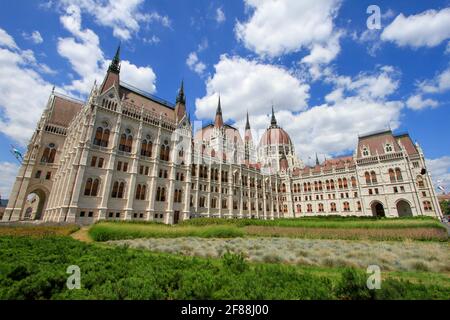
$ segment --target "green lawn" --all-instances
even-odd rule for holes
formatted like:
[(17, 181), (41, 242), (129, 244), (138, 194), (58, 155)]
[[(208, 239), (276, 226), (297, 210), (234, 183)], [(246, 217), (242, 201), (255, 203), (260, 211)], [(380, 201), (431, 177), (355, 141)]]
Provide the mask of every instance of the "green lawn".
[[(0, 237), (0, 299), (450, 299), (450, 289), (448, 277), (442, 274), (410, 273), (404, 278), (401, 273), (384, 274), (381, 290), (368, 290), (365, 285), (367, 276), (364, 272), (352, 269), (301, 267), (280, 264), (248, 263), (239, 255), (226, 254), (220, 259), (208, 259), (151, 253), (141, 250), (118, 247), (112, 248), (103, 245), (83, 243), (67, 237), (43, 237), (39, 239), (28, 237), (7, 237)], [(79, 265), (81, 272), (81, 290), (68, 290), (65, 285), (67, 277), (66, 270), (69, 265)]]

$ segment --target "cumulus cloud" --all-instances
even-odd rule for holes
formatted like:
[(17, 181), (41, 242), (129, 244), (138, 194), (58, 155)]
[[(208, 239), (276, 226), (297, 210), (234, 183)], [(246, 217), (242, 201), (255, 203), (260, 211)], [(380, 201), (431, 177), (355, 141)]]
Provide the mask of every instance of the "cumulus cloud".
[(3, 92), (0, 96), (0, 132), (23, 145), (27, 143), (46, 104), (49, 95), (52, 89), (52, 85), (43, 79), (39, 73), (41, 65), (36, 60), (33, 51), (29, 50), (22, 50), (18, 48), (13, 38), (4, 30), (0, 28), (0, 92)]
[(429, 10), (416, 15), (413, 15), (406, 17), (401, 13), (395, 18), (393, 22), (384, 29), (381, 35), (381, 39), (385, 41), (390, 41), (395, 43), (399, 46), (410, 46), (414, 48), (423, 47), (435, 47), (450, 37), (450, 8), (446, 8), (439, 11), (435, 10)]
[[(105, 75), (106, 70), (111, 60), (106, 60), (100, 46), (99, 36), (89, 29), (82, 29), (81, 9), (78, 6), (72, 5), (66, 9), (66, 14), (60, 17), (61, 22), (65, 29), (71, 33), (73, 37), (61, 38), (58, 39), (58, 53), (69, 61), (73, 70), (81, 78), (73, 80), (70, 84), (65, 85), (64, 88), (68, 91), (85, 95), (89, 93), (95, 81), (101, 82)], [(122, 80), (151, 93), (156, 92), (156, 76), (151, 67), (139, 67), (126, 60), (123, 59), (121, 76)]]
[[(435, 188), (436, 187), (441, 186), (445, 188), (446, 192), (450, 192), (450, 156), (444, 156), (439, 158), (433, 159), (427, 159), (426, 161), (429, 172), (430, 171)], [(438, 192), (442, 192), (442, 190), (437, 189)]]
[(222, 8), (220, 7), (216, 9), (216, 14), (215, 18), (216, 22), (220, 24), (224, 22), (226, 19), (225, 13), (224, 13)]
[(263, 56), (276, 57), (287, 53), (296, 52), (302, 49), (309, 49), (315, 51), (310, 59), (320, 56), (320, 59), (330, 59), (325, 57), (331, 53), (323, 54), (324, 49), (331, 52), (336, 51), (336, 46), (329, 48), (326, 44), (333, 36), (333, 19), (336, 14), (341, 2), (340, 0), (306, 0), (302, 1), (294, 0), (282, 0), (278, 1), (270, 0), (245, 0), (246, 7), (253, 11), (251, 17), (246, 22), (238, 22), (235, 27), (236, 37), (249, 49)]
[(34, 31), (30, 34), (29, 34), (25, 32), (22, 33), (22, 35), (25, 39), (34, 43), (35, 44), (40, 44), (44, 41), (39, 31)]
[(0, 45), (6, 47), (10, 49), (18, 49), (17, 45), (15, 41), (12, 36), (9, 35), (5, 30), (1, 29), (0, 30)]
[(215, 66), (215, 74), (206, 81), (206, 95), (200, 99), (196, 99), (196, 116), (199, 118), (212, 118), (217, 107), (218, 94), (220, 93), (222, 102), (224, 119), (232, 119), (237, 120), (244, 117), (247, 110), (253, 115), (261, 115), (269, 112), (271, 107), (272, 102), (277, 106), (287, 110), (296, 111), (305, 110), (309, 96), (309, 85), (302, 83), (287, 70), (281, 67), (267, 64), (263, 64), (256, 61), (245, 59), (241, 57), (222, 55), (219, 62)]
[(429, 98), (425, 99), (419, 94), (409, 97), (406, 103), (407, 107), (414, 110), (419, 110), (427, 108), (434, 108), (438, 106), (439, 104), (436, 100), (430, 99)]
[(1, 199), (8, 199), (11, 191), (12, 186), (15, 180), (19, 168), (18, 164), (10, 162), (0, 162), (0, 165), (2, 169), (2, 173), (0, 176), (0, 191)]
[(123, 40), (129, 40), (133, 34), (139, 31), (143, 23), (157, 22), (166, 27), (170, 27), (171, 22), (168, 16), (161, 15), (157, 12), (143, 13), (142, 8), (143, 0), (61, 0), (62, 5), (65, 7), (69, 7), (76, 4), (84, 13), (94, 16), (96, 22), (100, 25), (110, 27), (113, 29), (113, 35)]
[(202, 62), (200, 61), (196, 52), (191, 52), (186, 60), (186, 64), (188, 65), (189, 69), (193, 71), (199, 75), (200, 76), (202, 76), (203, 75), (206, 68), (206, 65)]

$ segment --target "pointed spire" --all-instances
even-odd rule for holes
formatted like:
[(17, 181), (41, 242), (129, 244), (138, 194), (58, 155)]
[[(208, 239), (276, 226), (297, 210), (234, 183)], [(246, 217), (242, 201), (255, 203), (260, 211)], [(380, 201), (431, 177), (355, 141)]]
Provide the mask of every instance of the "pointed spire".
[(116, 51), (116, 53), (109, 67), (109, 71), (113, 72), (120, 73), (120, 53), (121, 45), (119, 42), (119, 45)]
[(277, 122), (275, 116), (274, 108), (272, 104), (272, 114), (271, 123), (271, 127), (277, 127)]
[(245, 129), (247, 130), (250, 130), (249, 115), (247, 110), (246, 123)]
[(185, 104), (186, 103), (186, 99), (184, 93), (184, 80), (182, 80), (180, 88), (176, 99), (176, 103), (181, 103)]
[(316, 154), (316, 165), (320, 165), (318, 158), (317, 152)]
[(216, 112), (215, 121), (214, 126), (217, 128), (223, 127), (223, 121), (222, 114), (221, 103), (220, 96), (219, 94), (218, 104)]

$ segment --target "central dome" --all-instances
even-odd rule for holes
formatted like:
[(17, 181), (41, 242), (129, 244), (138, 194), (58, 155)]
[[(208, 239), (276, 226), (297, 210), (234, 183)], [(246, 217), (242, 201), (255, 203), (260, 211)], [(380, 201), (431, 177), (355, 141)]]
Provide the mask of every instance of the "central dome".
[(277, 125), (277, 121), (276, 120), (274, 111), (272, 106), (272, 115), (271, 124), (270, 126), (265, 132), (261, 138), (260, 142), (260, 146), (273, 145), (292, 145), (291, 139), (290, 138), (286, 131)]
[(279, 127), (269, 127), (266, 131), (261, 138), (260, 143), (261, 146), (268, 145), (277, 145), (275, 144), (284, 145), (290, 145), (292, 144), (291, 140), (289, 136), (285, 130)]

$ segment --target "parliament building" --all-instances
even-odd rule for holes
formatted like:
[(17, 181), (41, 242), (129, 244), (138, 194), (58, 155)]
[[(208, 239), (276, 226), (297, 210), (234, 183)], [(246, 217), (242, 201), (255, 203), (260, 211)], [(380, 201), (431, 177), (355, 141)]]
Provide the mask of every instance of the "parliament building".
[[(101, 220), (153, 221), (174, 224), (187, 219), (202, 217), (272, 219), (328, 215), (401, 217), (426, 215), (441, 218), (441, 212), (421, 147), (406, 134), (398, 135), (389, 130), (360, 136), (353, 155), (315, 162), (315, 166), (305, 166), (297, 156), (290, 135), (278, 125), (273, 109), (271, 120), (259, 142), (254, 142), (248, 117), (243, 138), (237, 128), (223, 122), (221, 102), (219, 98), (214, 121), (195, 132), (186, 109), (186, 101), (182, 83), (174, 104), (148, 94), (120, 81), (120, 48), (112, 61), (101, 85), (94, 85), (88, 98), (83, 102), (53, 92), (30, 140), (3, 216), (3, 221), (36, 220), (89, 224)], [(38, 199), (34, 215), (30, 216), (25, 204), (30, 202), (30, 194)]]

